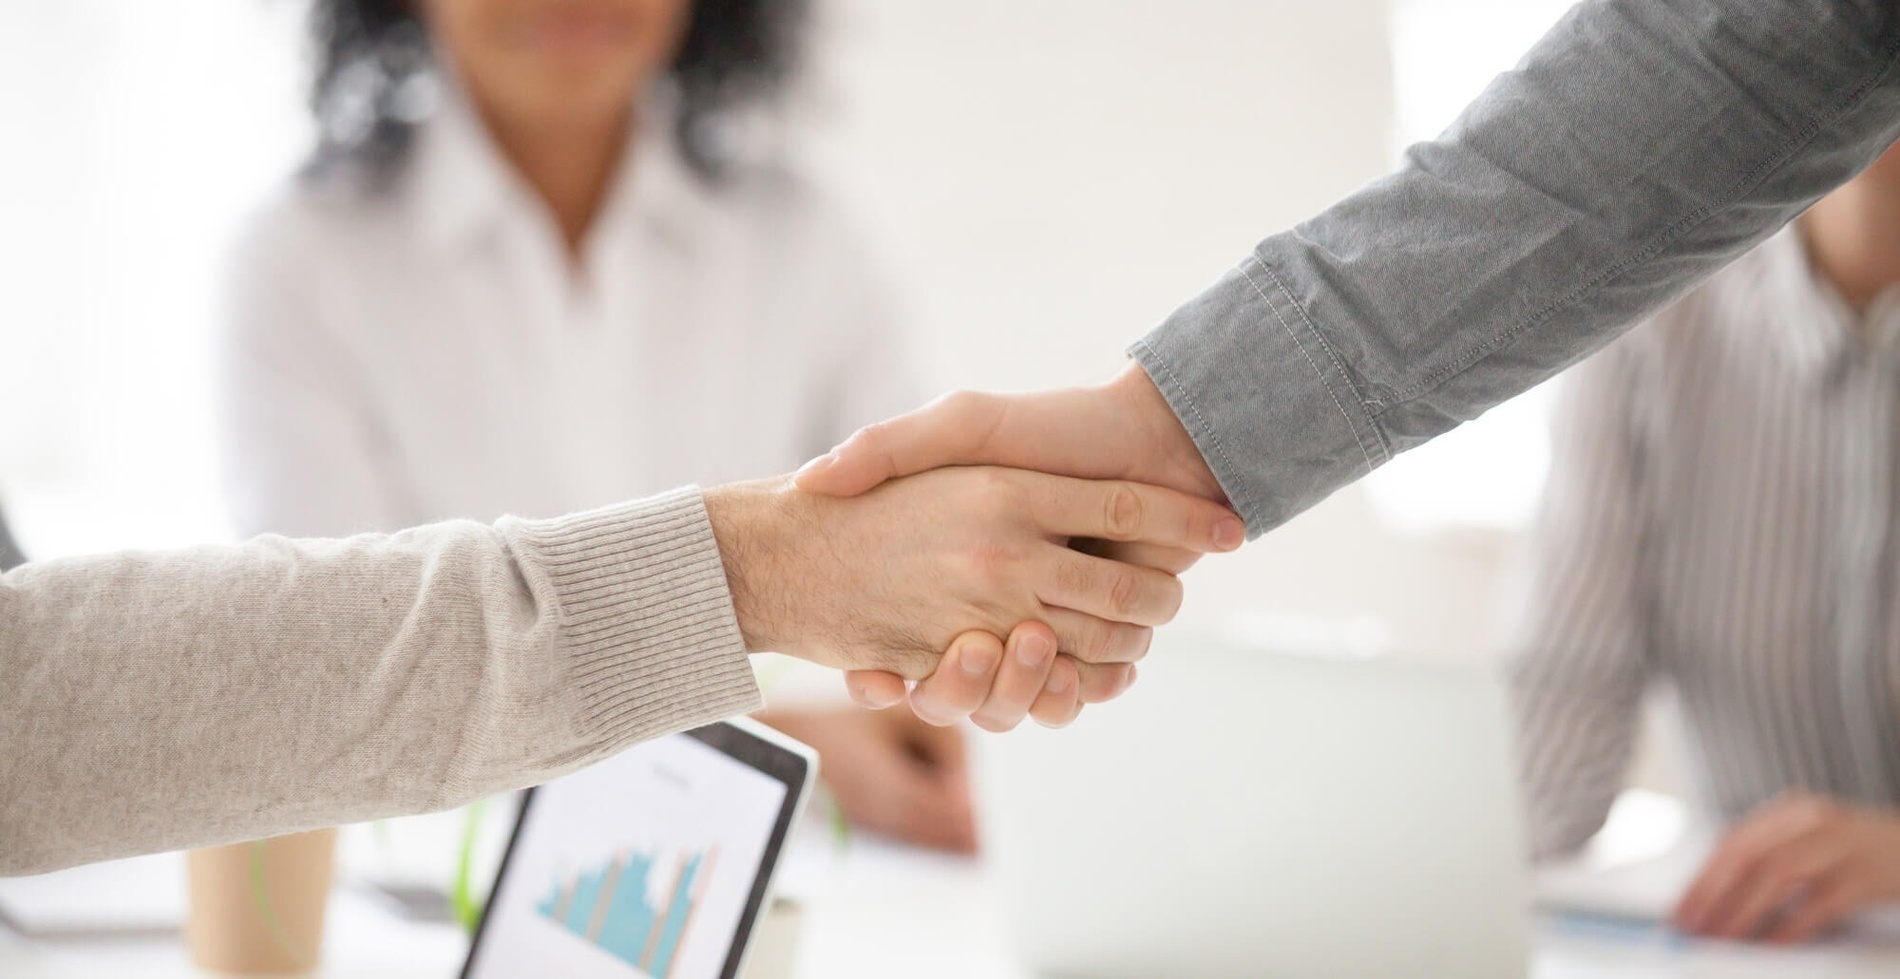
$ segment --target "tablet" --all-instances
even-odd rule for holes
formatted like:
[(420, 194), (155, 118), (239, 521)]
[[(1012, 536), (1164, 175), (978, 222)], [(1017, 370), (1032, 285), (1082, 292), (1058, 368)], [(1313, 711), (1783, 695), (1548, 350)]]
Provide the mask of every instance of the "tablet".
[(750, 721), (735, 720), (651, 741), (524, 794), (518, 820), (462, 973), (463, 979), (499, 979), (538, 975), (593, 979), (736, 979), (792, 821), (811, 784), (817, 763), (810, 749)]

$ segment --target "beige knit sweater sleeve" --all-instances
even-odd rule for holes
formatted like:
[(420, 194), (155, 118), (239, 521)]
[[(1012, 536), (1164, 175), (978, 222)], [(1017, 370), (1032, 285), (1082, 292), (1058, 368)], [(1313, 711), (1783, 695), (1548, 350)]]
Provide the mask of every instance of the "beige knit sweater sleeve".
[(692, 488), (654, 499), (548, 521), (450, 522), (392, 535), (325, 541), (263, 537), (239, 546), (43, 562), (0, 577), (0, 875), (36, 872), (98, 859), (267, 836), (308, 828), (438, 809), (547, 780), (638, 742), (754, 709), (760, 703), (701, 496)]

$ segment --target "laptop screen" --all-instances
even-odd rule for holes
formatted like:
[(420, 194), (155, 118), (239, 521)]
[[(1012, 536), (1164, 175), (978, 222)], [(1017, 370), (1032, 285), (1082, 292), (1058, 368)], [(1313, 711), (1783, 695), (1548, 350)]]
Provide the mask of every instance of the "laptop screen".
[(788, 794), (795, 797), (802, 785), (730, 743), (748, 737), (725, 725), (722, 740), (695, 732), (658, 739), (539, 788), (528, 799), (465, 975), (474, 979), (544, 975), (591, 979), (721, 979), (737, 972), (740, 949), (757, 910), (790, 813)]

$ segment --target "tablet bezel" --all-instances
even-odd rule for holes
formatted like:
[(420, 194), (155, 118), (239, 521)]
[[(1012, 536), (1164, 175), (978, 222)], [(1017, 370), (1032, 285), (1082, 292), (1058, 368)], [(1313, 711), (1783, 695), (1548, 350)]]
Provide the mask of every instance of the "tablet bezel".
[[(748, 718), (736, 718), (684, 732), (680, 736), (690, 737), (782, 783), (786, 789), (719, 978), (736, 979), (742, 969), (792, 823), (813, 782), (817, 766), (816, 754), (808, 747)], [(507, 874), (539, 787), (524, 791), (509, 840), (471, 940), (469, 951), (459, 979), (473, 979), (494, 899)]]

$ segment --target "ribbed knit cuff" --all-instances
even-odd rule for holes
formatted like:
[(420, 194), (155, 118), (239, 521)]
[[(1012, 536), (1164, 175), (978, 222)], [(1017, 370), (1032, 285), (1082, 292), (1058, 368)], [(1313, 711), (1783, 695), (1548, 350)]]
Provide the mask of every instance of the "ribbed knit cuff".
[(688, 729), (758, 709), (763, 704), (740, 633), (720, 555), (699, 488), (690, 486), (661, 496), (549, 520), (506, 520), (500, 527), (522, 554), (546, 569), (560, 606), (562, 647), (573, 657), (573, 677), (581, 696), (583, 731), (603, 747), (628, 744)]

